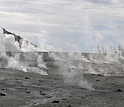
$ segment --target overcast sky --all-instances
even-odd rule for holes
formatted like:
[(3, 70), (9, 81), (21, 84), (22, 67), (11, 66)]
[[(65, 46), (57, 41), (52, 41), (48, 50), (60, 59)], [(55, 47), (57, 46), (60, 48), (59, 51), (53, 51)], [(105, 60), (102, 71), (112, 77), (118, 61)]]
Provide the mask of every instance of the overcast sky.
[(120, 43), (123, 47), (124, 45), (123, 43), (124, 39), (124, 0), (0, 0), (0, 26), (5, 28), (10, 31), (15, 33), (32, 42), (39, 45), (42, 48), (44, 48), (51, 51), (76, 51), (89, 52), (93, 52), (97, 51), (97, 46), (106, 48), (109, 47), (117, 48)]

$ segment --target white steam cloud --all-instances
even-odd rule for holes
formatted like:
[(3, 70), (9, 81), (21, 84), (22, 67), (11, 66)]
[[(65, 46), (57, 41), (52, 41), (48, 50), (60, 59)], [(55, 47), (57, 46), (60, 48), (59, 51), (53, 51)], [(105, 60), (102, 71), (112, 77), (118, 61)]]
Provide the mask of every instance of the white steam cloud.
[(85, 88), (89, 90), (94, 90), (94, 89), (91, 83), (88, 82), (86, 78), (85, 80), (84, 73), (81, 62), (82, 61), (81, 57), (81, 53), (60, 53), (55, 55), (55, 53), (52, 53), (49, 55), (55, 59), (56, 66), (57, 64), (59, 67), (59, 73), (63, 75), (65, 83), (73, 85), (81, 86), (79, 87)]
[(16, 43), (13, 36), (8, 35), (7, 37), (7, 35), (3, 35), (2, 32), (3, 32), (1, 28), (0, 33), (0, 51), (12, 51), (19, 52), (20, 51), (18, 46), (13, 44), (17, 44)]
[[(6, 55), (7, 53), (5, 52), (1, 52), (0, 55), (1, 62), (0, 65), (1, 68), (9, 68), (15, 70), (20, 70), (26, 72), (31, 72), (38, 73), (43, 75), (47, 75), (46, 68), (47, 70), (45, 62), (43, 62), (43, 57), (42, 53), (40, 54), (39, 54), (35, 52), (31, 52), (27, 53), (29, 52), (23, 53), (12, 53), (12, 56)], [(11, 52), (9, 53), (10, 55), (11, 53)]]

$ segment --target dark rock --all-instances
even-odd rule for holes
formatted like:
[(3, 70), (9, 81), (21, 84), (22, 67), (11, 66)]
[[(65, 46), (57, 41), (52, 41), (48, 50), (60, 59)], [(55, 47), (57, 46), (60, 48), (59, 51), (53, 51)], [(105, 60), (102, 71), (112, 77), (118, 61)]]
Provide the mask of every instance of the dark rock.
[(6, 89), (2, 89), (0, 90), (4, 90)]
[(0, 93), (0, 96), (6, 96), (6, 94), (2, 93)]
[(121, 91), (123, 90), (120, 89), (116, 90), (116, 92), (123, 92)]
[(103, 76), (100, 74), (98, 74), (98, 76)]
[(66, 98), (61, 99), (64, 100), (66, 100)]
[(40, 95), (44, 95), (42, 96), (46, 95), (44, 92), (40, 91)]
[(28, 91), (25, 93), (29, 94), (31, 92)]
[(59, 101), (56, 101), (56, 100), (51, 103), (59, 103)]
[(31, 78), (25, 77), (25, 79), (29, 79)]
[(96, 80), (96, 82), (100, 81), (101, 80)]
[(84, 97), (80, 97), (83, 99), (84, 99)]
[(66, 106), (69, 107), (73, 107), (70, 105)]
[(39, 80), (39, 82), (43, 82), (43, 80)]

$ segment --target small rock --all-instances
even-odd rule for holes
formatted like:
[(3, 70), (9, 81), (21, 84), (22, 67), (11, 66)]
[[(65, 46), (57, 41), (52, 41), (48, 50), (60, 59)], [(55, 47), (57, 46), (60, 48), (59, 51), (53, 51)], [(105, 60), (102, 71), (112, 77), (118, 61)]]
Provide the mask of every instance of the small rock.
[(83, 99), (84, 99), (84, 97), (80, 97)]
[(31, 92), (28, 91), (25, 93), (29, 94)]
[(96, 82), (100, 81), (101, 80), (96, 80)]
[(43, 80), (39, 80), (39, 82), (43, 82)]
[(40, 91), (40, 95), (44, 95), (42, 96), (46, 95), (44, 92)]
[(56, 101), (56, 100), (51, 103), (59, 103), (59, 101)]
[(31, 78), (25, 77), (25, 79), (29, 79)]
[(66, 98), (61, 99), (64, 100), (66, 100)]
[(6, 94), (2, 93), (0, 93), (0, 96), (6, 96)]
[(116, 92), (123, 92), (121, 91), (123, 90), (120, 89), (116, 90)]
[(66, 106), (69, 107), (73, 107), (70, 105)]
[(6, 89), (2, 89), (0, 90), (4, 90)]

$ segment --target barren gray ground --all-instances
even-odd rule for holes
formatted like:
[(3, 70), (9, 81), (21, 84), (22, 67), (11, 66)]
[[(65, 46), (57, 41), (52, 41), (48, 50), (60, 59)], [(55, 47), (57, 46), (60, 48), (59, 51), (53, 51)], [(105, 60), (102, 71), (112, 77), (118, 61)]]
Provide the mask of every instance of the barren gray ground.
[(124, 105), (124, 82), (123, 84), (124, 78), (122, 77), (105, 77), (100, 75), (96, 75), (86, 74), (85, 77), (89, 82), (93, 84), (93, 86), (95, 89), (95, 91), (90, 91), (77, 86), (73, 86), (69, 84), (65, 84), (63, 81), (63, 77), (59, 74), (57, 72), (57, 68), (52, 68), (47, 71), (49, 75), (47, 76), (40, 75), (35, 73), (26, 73), (22, 71), (16, 71), (8, 69), (0, 69), (0, 107), (123, 107)]

